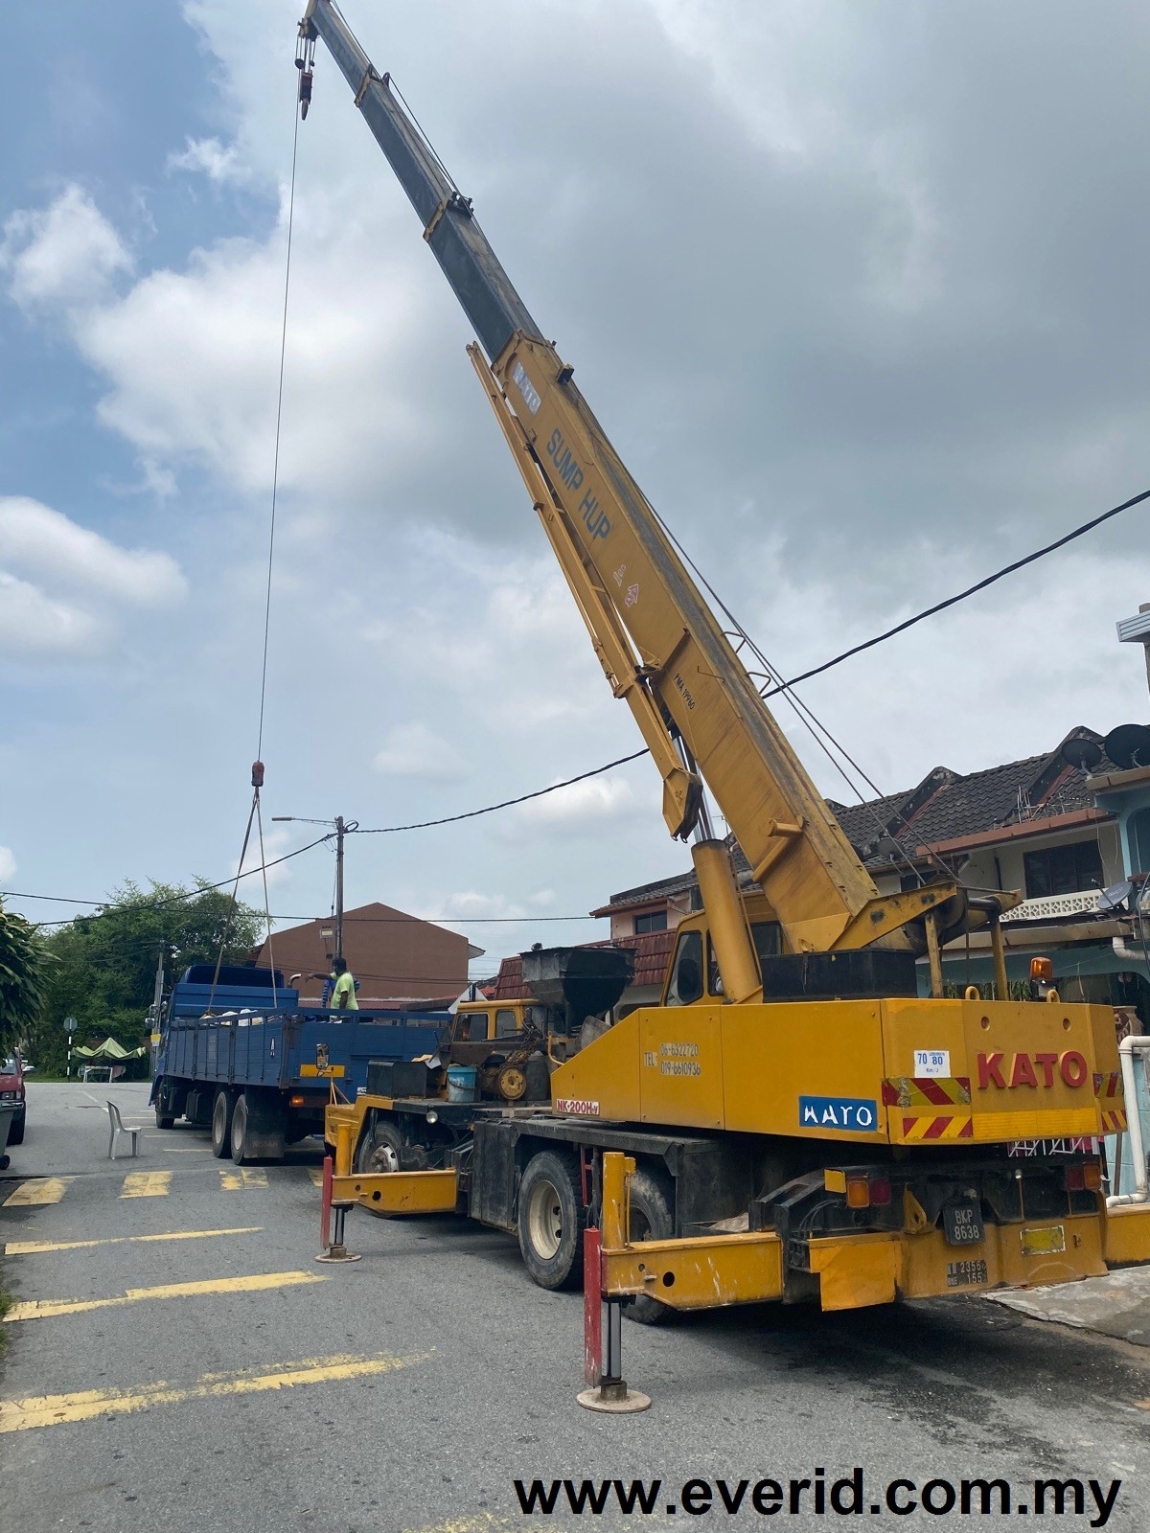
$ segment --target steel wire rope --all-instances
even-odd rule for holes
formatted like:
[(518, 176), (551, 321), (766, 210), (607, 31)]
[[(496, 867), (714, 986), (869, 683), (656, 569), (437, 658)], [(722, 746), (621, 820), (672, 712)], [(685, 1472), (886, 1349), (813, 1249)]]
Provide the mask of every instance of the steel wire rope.
[(278, 379), (272, 491), (269, 522), (268, 559), (260, 686), (260, 696), (256, 759), (262, 759), (262, 743), (264, 729), (275, 538), (286, 353), (286, 338), (289, 304), (291, 263), (294, 223), (294, 200), (298, 152), (299, 114), (296, 110), (297, 100), (293, 93), (293, 143), (286, 240), (285, 271), (281, 324), (281, 343)]
[[(886, 797), (861, 766), (857, 763), (807, 704), (784, 683), (786, 699), (800, 721), (873, 821), (881, 834), (889, 834), (888, 825), (882, 822), (877, 813), (866, 801), (857, 783), (853, 782), (834, 751), (850, 764), (879, 799)], [(769, 678), (781, 680), (781, 675), (719, 594), (657, 510), (644, 496), (644, 501), (654, 518), (740, 637), (763, 666)], [(911, 874), (923, 882), (921, 873), (897, 837), (890, 838), (902, 856), (903, 864)]]

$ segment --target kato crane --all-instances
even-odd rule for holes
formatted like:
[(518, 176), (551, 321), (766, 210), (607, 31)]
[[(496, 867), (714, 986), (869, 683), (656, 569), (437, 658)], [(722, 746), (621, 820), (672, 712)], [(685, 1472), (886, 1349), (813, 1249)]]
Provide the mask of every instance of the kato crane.
[[(603, 1294), (648, 1322), (679, 1310), (769, 1299), (816, 1297), (827, 1310), (1102, 1274), (1110, 1263), (1150, 1259), (1150, 1209), (1106, 1210), (1099, 1137), (1125, 1126), (1113, 1013), (1103, 1007), (1009, 998), (999, 918), (1020, 896), (967, 890), (949, 872), (893, 895), (880, 893), (793, 749), (659, 519), (588, 406), (567, 363), (528, 312), (462, 195), (391, 84), (371, 63), (332, 0), (310, 0), (299, 30), (300, 102), (311, 103), (316, 41), (323, 40), (420, 220), (424, 238), (475, 330), (468, 355), (584, 621), (610, 689), (629, 706), (663, 781), (663, 815), (672, 837), (690, 839), (703, 908), (679, 926), (660, 1005), (611, 1018), (626, 975), (603, 948), (595, 975), (555, 950), (531, 956), (538, 1007), (516, 1038), (456, 1031), (455, 1059), (476, 1059), (477, 1099), (453, 1101), (442, 1060), (380, 1072), (357, 1102), (328, 1107), (337, 1196), (383, 1213), (452, 1208), (515, 1233), (532, 1278), (550, 1288), (579, 1280), (584, 1226), (601, 1226)], [(944, 999), (940, 949), (976, 926), (989, 927), (998, 995)], [(713, 834), (709, 792), (751, 869), (740, 884), (728, 843)], [(928, 958), (931, 995), (918, 996), (916, 958)]]

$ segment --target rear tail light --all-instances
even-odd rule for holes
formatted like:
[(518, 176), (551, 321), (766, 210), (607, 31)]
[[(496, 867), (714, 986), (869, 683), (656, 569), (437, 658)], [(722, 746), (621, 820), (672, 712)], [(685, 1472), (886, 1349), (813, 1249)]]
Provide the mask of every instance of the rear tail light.
[(1071, 1192), (1087, 1190), (1098, 1192), (1102, 1185), (1102, 1171), (1100, 1159), (1090, 1159), (1085, 1161), (1065, 1166), (1064, 1176), (1066, 1189)]
[(306, 1098), (301, 1094), (293, 1094), (289, 1099), (289, 1105), (293, 1107), (303, 1107)]
[(892, 1190), (889, 1178), (885, 1177), (872, 1177), (869, 1184), (870, 1188), (870, 1201), (872, 1206), (888, 1206), (892, 1200)]
[(853, 1209), (864, 1209), (869, 1207), (871, 1203), (871, 1190), (869, 1181), (865, 1175), (859, 1176), (848, 1176), (846, 1183), (846, 1199), (848, 1206)]

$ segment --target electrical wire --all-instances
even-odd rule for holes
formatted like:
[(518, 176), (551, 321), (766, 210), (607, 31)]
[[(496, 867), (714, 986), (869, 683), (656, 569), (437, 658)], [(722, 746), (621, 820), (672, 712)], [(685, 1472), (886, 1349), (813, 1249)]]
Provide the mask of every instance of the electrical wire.
[(544, 788), (475, 810), (430, 821), (377, 828), (357, 827), (353, 834), (387, 834), (440, 826), (484, 815), (541, 797), (571, 785), (614, 769), (649, 754), (648, 749), (644, 748), (636, 752)]
[(879, 644), (921, 622), (987, 588), (1008, 575), (1031, 564), (1075, 540), (1117, 515), (1150, 498), (1149, 489), (1086, 522), (1049, 544), (1005, 566), (955, 595), (933, 605), (887, 630), (788, 680), (780, 682), (773, 691), (763, 694), (765, 698), (777, 695), (793, 685), (822, 673), (850, 658)]

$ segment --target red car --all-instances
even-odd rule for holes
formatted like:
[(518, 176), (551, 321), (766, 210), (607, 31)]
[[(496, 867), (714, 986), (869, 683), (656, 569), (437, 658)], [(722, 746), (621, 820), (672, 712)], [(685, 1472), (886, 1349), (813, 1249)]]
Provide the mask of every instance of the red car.
[(7, 1144), (19, 1144), (24, 1140), (26, 1113), (26, 1098), (23, 1061), (17, 1053), (0, 1060), (0, 1107), (6, 1107), (16, 1102), (16, 1111), (10, 1122)]

